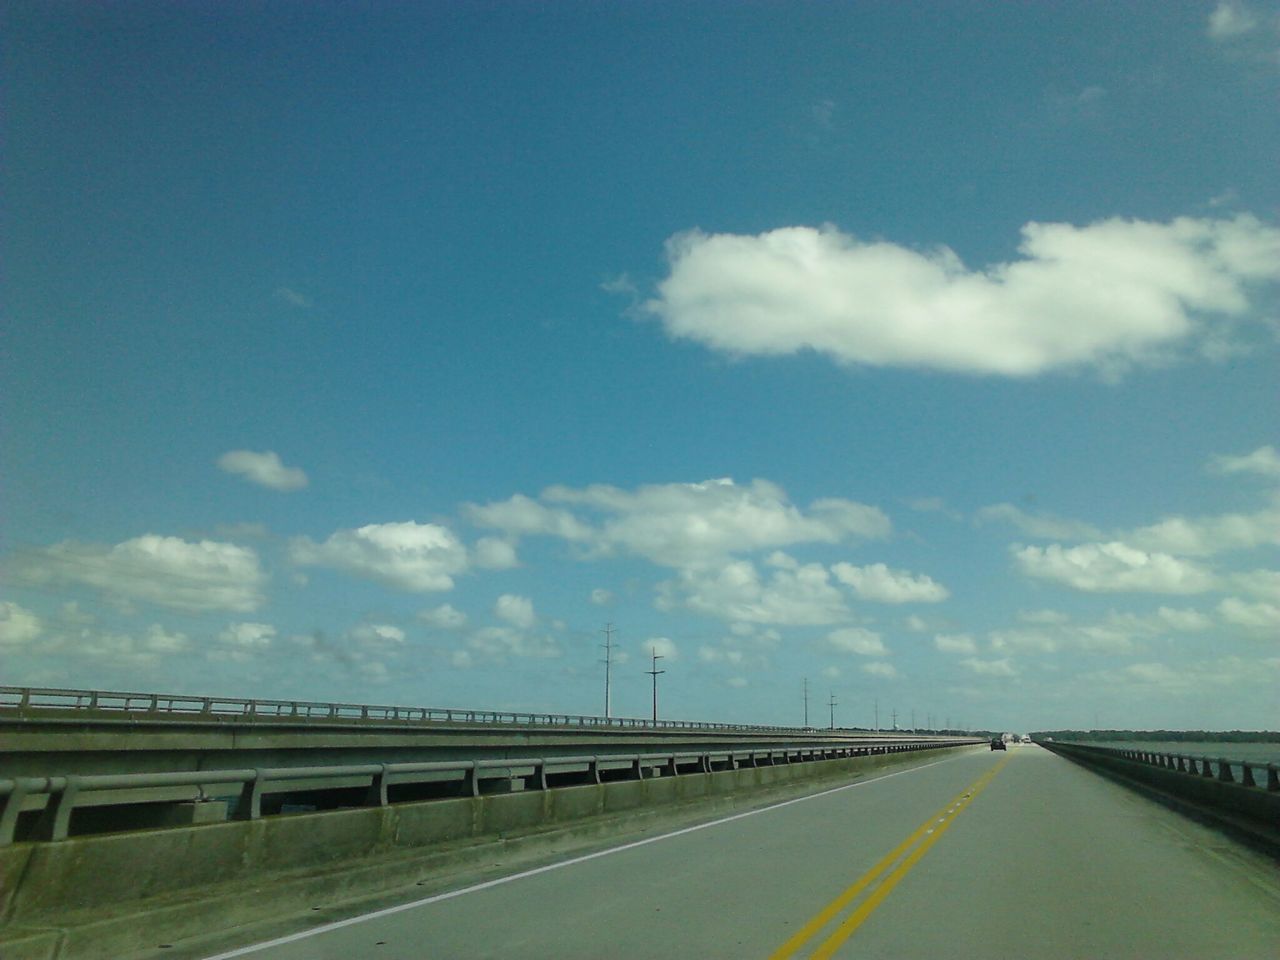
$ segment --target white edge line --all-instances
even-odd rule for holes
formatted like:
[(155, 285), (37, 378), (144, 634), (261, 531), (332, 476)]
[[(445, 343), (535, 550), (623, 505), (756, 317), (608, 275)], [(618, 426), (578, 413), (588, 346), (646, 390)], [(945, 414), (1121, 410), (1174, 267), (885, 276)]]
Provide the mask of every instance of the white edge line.
[(959, 758), (949, 757), (926, 764), (833, 788), (658, 835), (520, 872), (406, 903), (400, 904), (321, 925), (302, 931), (204, 958), (204, 960), (230, 960), (273, 947), (280, 946), (357, 924), (485, 890), (519, 880), (677, 837), (858, 787), (917, 772)]

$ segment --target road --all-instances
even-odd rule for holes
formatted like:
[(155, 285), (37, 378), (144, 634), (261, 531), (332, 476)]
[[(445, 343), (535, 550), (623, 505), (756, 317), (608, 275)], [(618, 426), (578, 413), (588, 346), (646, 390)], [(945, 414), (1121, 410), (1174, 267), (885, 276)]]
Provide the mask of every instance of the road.
[(414, 905), (404, 905), (217, 957), (262, 960), (445, 960), (449, 958), (757, 958), (822, 957), (896, 958), (1268, 958), (1280, 957), (1280, 876), (1273, 863), (1205, 828), (1035, 746), (1001, 752), (973, 752), (744, 815), (451, 890)]

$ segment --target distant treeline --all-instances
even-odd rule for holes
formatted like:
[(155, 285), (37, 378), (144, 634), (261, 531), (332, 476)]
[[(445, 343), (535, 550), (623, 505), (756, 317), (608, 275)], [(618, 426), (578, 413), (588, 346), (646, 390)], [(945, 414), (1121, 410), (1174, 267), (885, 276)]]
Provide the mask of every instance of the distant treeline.
[(1041, 740), (1052, 738), (1056, 740), (1087, 741), (1215, 742), (1240, 743), (1271, 743), (1280, 742), (1280, 731), (1239, 731), (1172, 730), (1138, 731), (1130, 730), (1058, 730), (1033, 733), (1033, 739)]

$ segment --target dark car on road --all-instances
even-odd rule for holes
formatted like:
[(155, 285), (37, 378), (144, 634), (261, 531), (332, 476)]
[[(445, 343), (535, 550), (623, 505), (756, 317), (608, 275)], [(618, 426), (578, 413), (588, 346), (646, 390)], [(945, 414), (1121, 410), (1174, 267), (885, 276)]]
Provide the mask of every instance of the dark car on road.
[(1006, 750), (1007, 748), (1003, 738), (996, 737), (992, 739), (990, 743), (990, 750)]

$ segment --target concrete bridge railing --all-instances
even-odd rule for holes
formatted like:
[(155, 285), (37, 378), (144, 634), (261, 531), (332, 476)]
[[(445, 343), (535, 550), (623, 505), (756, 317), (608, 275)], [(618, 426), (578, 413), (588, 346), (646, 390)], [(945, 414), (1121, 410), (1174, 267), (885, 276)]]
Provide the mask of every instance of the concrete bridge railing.
[(541, 727), (599, 727), (619, 729), (653, 729), (748, 732), (800, 732), (801, 728), (761, 725), (609, 717), (431, 707), (420, 707), (295, 700), (282, 700), (51, 688), (0, 686), (0, 712), (31, 716), (49, 715), (56, 712), (115, 713), (126, 715), (144, 714), (157, 719), (189, 720), (227, 718), (243, 721), (282, 719), (399, 722), (403, 723), (444, 722)]
[[(503, 759), (474, 759), (422, 762), (189, 771), (0, 779), (0, 847), (22, 839), (59, 841), (73, 834), (156, 826), (257, 819), (267, 813), (283, 812), (286, 800), (303, 801), (313, 809), (389, 805), (394, 788), (430, 787), (437, 797), (476, 796), (558, 786), (730, 770), (885, 754), (960, 745), (965, 741), (937, 740), (841, 746), (802, 745), (780, 749)], [(73, 813), (95, 807), (99, 829), (72, 829)], [(103, 808), (116, 807), (113, 816), (102, 816)], [(422, 800), (421, 790), (409, 794)], [(186, 810), (185, 819), (174, 808)]]

